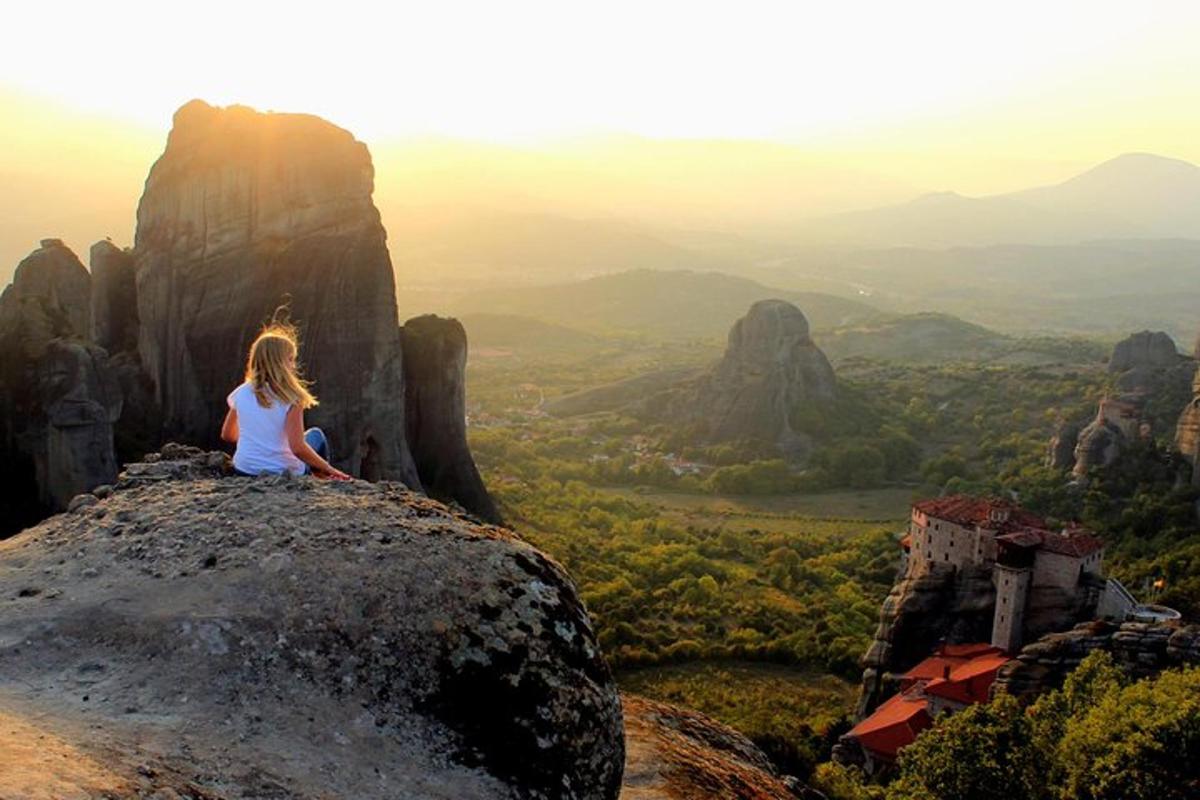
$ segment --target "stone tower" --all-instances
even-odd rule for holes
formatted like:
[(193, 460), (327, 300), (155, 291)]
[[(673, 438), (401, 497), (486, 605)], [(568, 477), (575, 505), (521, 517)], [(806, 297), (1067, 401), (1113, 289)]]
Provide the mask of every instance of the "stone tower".
[(991, 643), (1009, 653), (1015, 653), (1022, 644), (1026, 608), (1032, 577), (1035, 549), (1005, 542), (1000, 544), (998, 558), (993, 569), (993, 578), (996, 594)]

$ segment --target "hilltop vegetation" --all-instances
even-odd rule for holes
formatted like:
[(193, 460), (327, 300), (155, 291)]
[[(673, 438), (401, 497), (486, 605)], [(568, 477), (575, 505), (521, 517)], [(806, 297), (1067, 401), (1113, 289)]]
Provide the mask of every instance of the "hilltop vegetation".
[(817, 769), (816, 782), (832, 800), (1012, 800), (1190, 800), (1200, 789), (1200, 668), (1166, 671), (1157, 677), (1131, 682), (1103, 651), (1090, 655), (1068, 678), (1063, 688), (1039, 698), (1027, 711), (1006, 695), (941, 720), (900, 753), (898, 779), (885, 787), (865, 784), (855, 771), (830, 764)]

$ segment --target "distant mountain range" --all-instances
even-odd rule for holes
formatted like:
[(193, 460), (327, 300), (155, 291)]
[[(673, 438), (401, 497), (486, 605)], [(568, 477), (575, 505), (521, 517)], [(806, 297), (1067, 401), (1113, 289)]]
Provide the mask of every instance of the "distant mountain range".
[(797, 228), (796, 239), (858, 247), (901, 246), (938, 248), (1016, 243), (1033, 244), (1066, 244), (1098, 239), (1143, 238), (1200, 238), (1200, 167), (1185, 161), (1140, 152), (1116, 157), (1062, 183), (985, 197), (968, 197), (952, 192), (930, 193), (904, 203), (825, 216), (810, 220)]
[(876, 319), (882, 315), (878, 309), (859, 301), (816, 292), (792, 291), (769, 287), (749, 279), (714, 272), (635, 270), (569, 283), (501, 289), (480, 289), (462, 292), (427, 292), (401, 291), (399, 297), (402, 313), (409, 308), (462, 316), (482, 313), (515, 315), (585, 331), (608, 333), (633, 333), (668, 339), (721, 338), (754, 301), (775, 298), (791, 301), (804, 311), (814, 331)]

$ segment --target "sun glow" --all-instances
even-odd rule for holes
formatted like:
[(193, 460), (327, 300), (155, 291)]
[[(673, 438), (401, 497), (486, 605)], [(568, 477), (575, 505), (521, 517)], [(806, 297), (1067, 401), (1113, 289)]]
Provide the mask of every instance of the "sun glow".
[(954, 2), (817, 4), (786, 2), (703, 4), (667, 1), (590, 4), (553, 2), (380, 4), (346, 0), (337, 4), (215, 1), (203, 4), (139, 3), (28, 3), (6, 10), (6, 31), (0, 44), (0, 83), (77, 108), (163, 129), (172, 110), (190, 97), (326, 115), (369, 139), (432, 134), (510, 141), (611, 129), (661, 137), (735, 137), (801, 140), (869, 140), (880, 131), (947, 128), (1004, 114), (1018, 127), (1062, 128), (1063, 123), (1107, 118), (1152, 88), (1139, 110), (1165, 114), (1185, 91), (1191, 97), (1196, 64), (1191, 36), (1200, 17), (1195, 3), (1003, 3), (990, 7)]

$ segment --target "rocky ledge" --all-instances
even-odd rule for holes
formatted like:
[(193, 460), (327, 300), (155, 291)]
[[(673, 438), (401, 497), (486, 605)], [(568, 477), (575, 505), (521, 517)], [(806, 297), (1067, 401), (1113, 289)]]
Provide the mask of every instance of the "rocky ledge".
[(623, 695), (627, 757), (621, 800), (675, 800), (679, 798), (721, 798), (725, 800), (794, 800), (798, 797), (820, 799), (820, 794), (806, 788), (793, 778), (779, 775), (767, 757), (743, 735), (701, 714), (633, 695)]
[(1060, 687), (1068, 674), (1076, 668), (1085, 657), (1095, 650), (1103, 650), (1111, 653), (1117, 665), (1134, 678), (1144, 678), (1169, 668), (1200, 664), (1200, 625), (1181, 625), (1177, 623), (1149, 623), (1127, 622), (1120, 624), (1096, 621), (1082, 623), (1065, 632), (1049, 634), (1025, 646), (1014, 660), (1002, 667), (992, 688), (992, 694), (1003, 691), (1025, 700), (1031, 700), (1046, 692)]
[(6, 797), (539, 798), (616, 798), (620, 789), (624, 751), (621, 702), (571, 581), (559, 565), (503, 528), (482, 525), (396, 483), (331, 483), (309, 479), (229, 477), (223, 454), (169, 446), (145, 462), (129, 465), (116, 483), (72, 500), (69, 510), (0, 544), (0, 796)]

